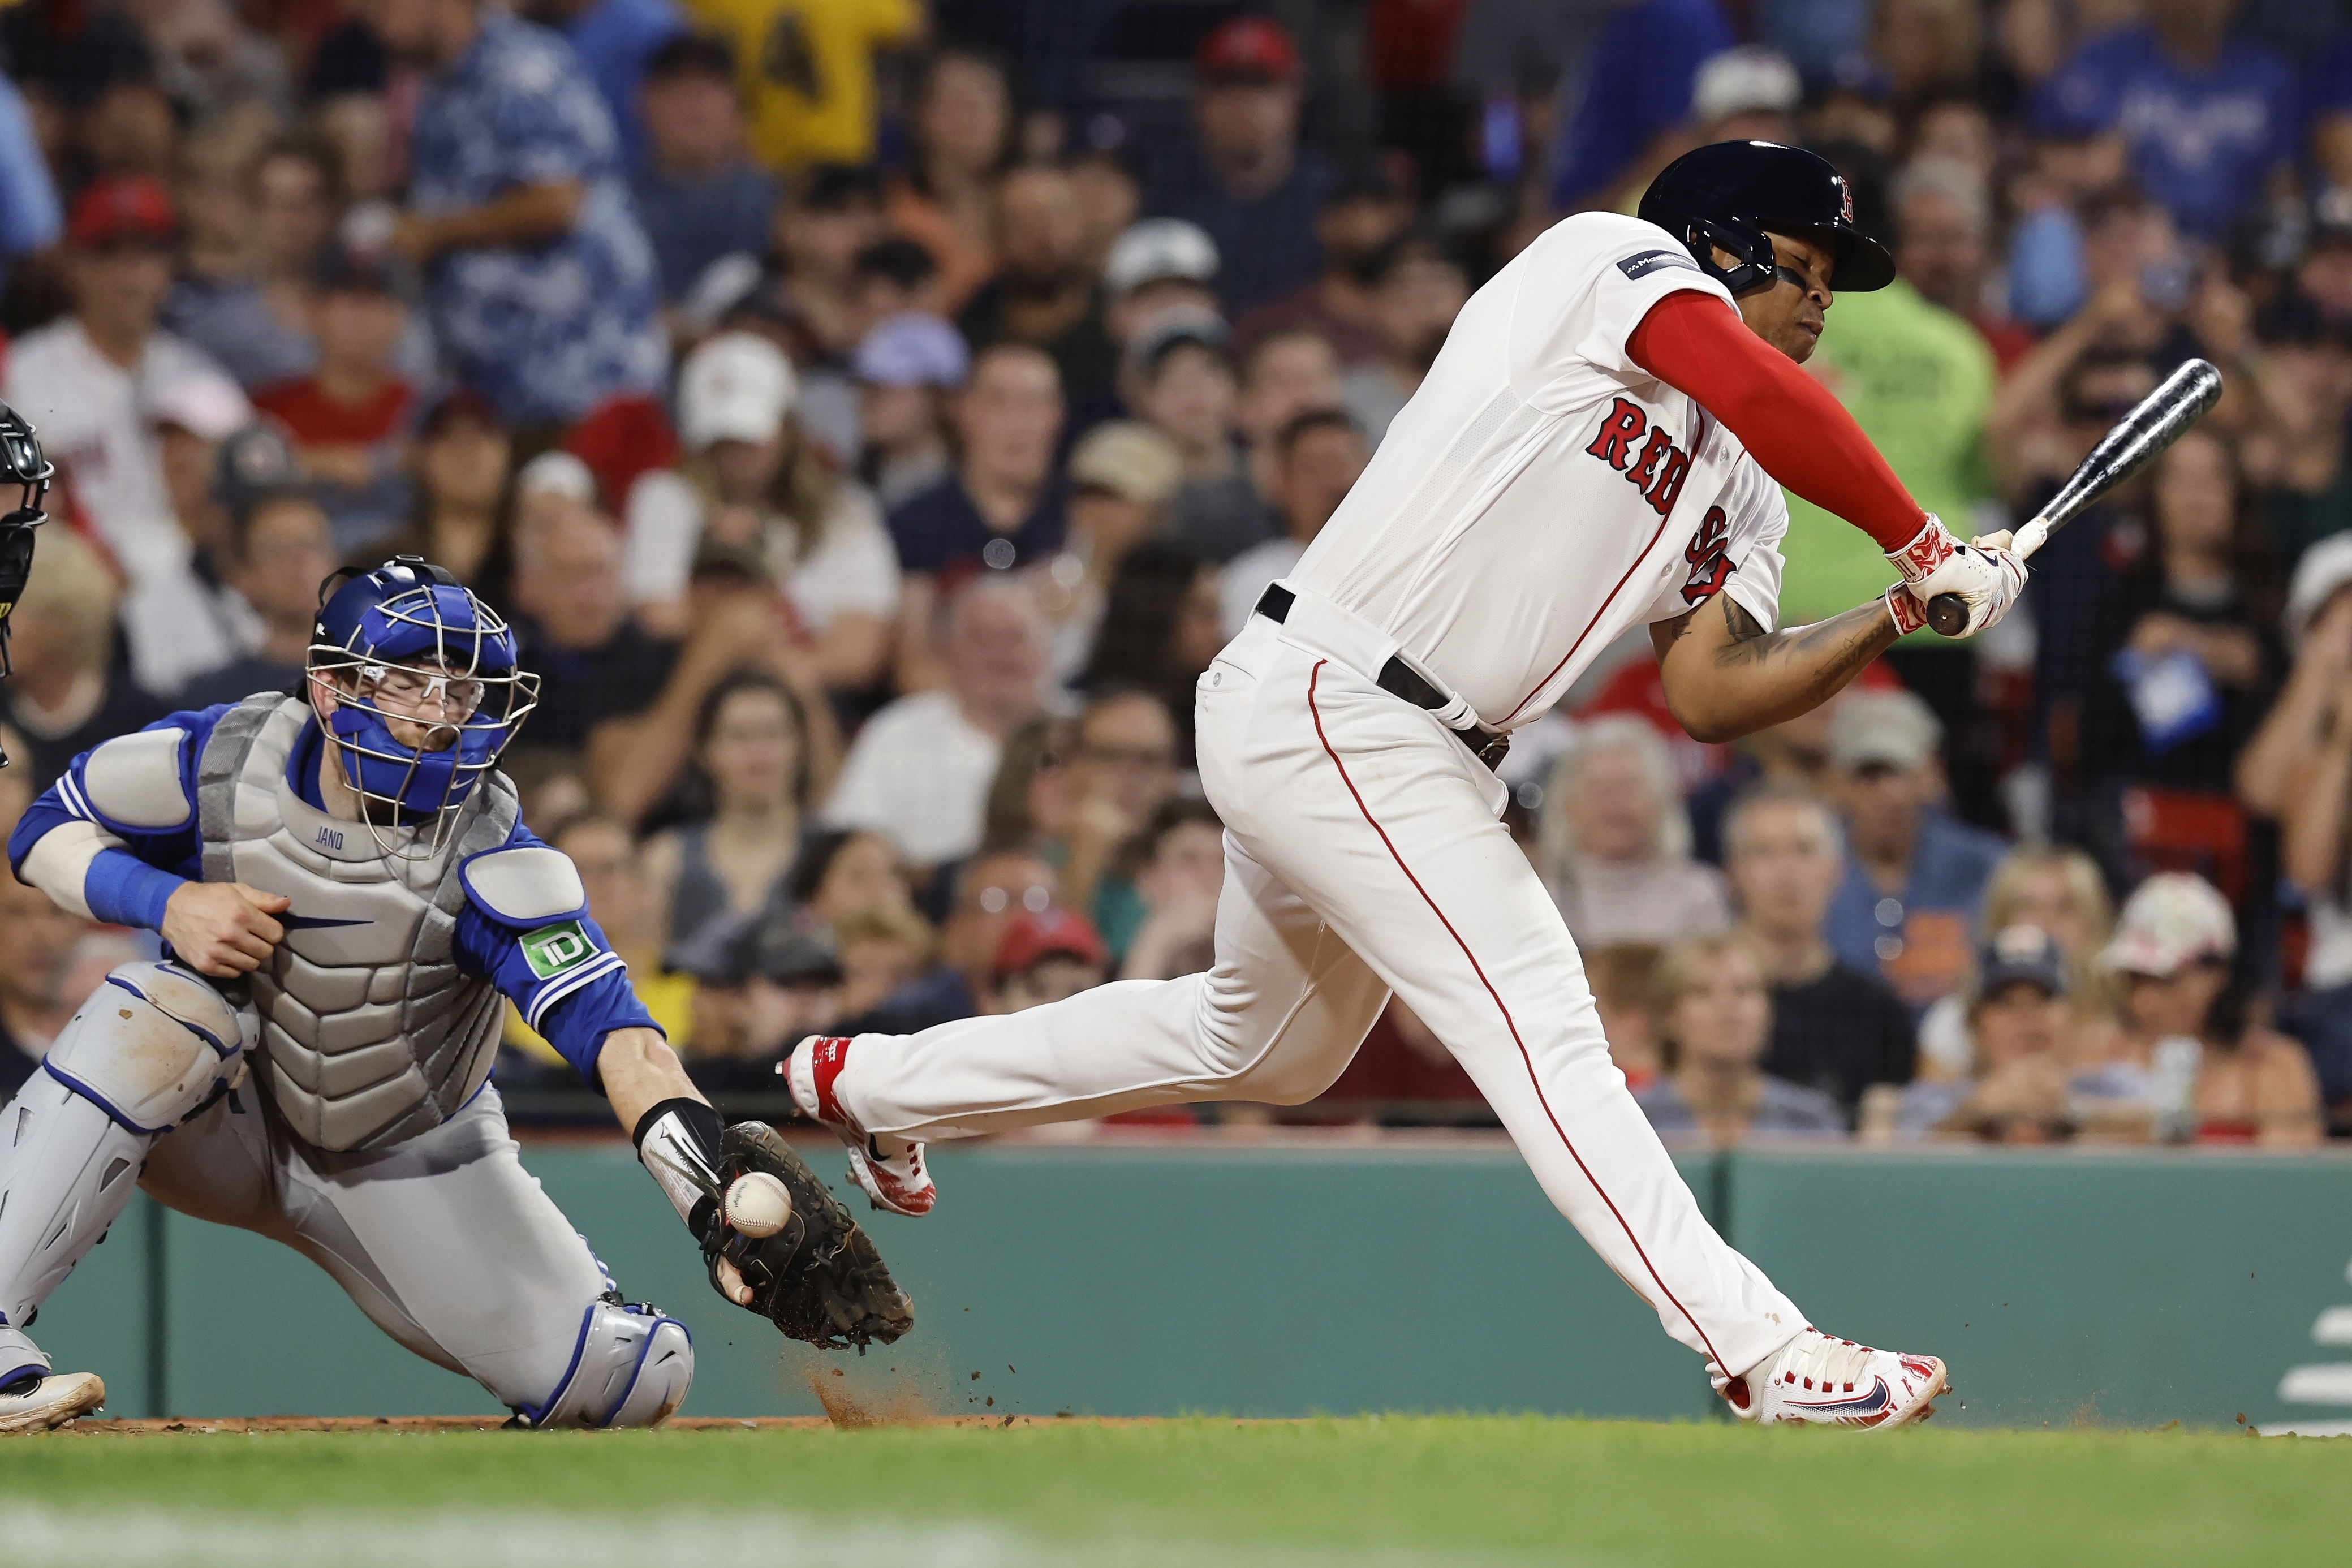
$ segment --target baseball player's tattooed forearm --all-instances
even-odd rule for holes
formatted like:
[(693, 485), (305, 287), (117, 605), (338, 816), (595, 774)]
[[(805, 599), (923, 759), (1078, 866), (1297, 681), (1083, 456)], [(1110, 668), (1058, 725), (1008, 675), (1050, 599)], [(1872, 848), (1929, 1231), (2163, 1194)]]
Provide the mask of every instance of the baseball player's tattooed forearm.
[(1727, 741), (1794, 717), (1828, 700), (1896, 638), (1897, 631), (1883, 603), (1874, 603), (1820, 623), (1775, 633), (1766, 631), (1750, 612), (1725, 595), (1675, 620), (1653, 627), (1670, 708), (1695, 739), (1712, 742)]
[(1800, 667), (1811, 676), (1804, 688), (1805, 709), (1827, 700), (1895, 640), (1896, 627), (1878, 600), (1822, 622), (1778, 633), (1768, 633), (1745, 608), (1727, 595), (1719, 596), (1729, 642), (1717, 650), (1714, 664), (1722, 668), (1752, 666)]

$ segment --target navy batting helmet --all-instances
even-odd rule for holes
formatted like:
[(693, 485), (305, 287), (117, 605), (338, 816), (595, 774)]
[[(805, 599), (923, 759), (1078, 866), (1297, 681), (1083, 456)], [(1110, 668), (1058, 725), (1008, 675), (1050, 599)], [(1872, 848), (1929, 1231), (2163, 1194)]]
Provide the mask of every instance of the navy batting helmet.
[[(1701, 268), (1724, 283), (1736, 297), (1772, 285), (1778, 276), (1769, 233), (1820, 240), (1836, 256), (1832, 283), (1838, 291), (1867, 291), (1885, 287), (1895, 276), (1895, 261), (1884, 246), (1854, 226), (1853, 193), (1847, 180), (1827, 161), (1809, 151), (1762, 141), (1717, 142), (1692, 151), (1669, 164), (1648, 187), (1638, 208), (1638, 216), (1664, 229), (1688, 248)], [(1717, 265), (1712, 252), (1718, 247), (1738, 259), (1729, 269)]]

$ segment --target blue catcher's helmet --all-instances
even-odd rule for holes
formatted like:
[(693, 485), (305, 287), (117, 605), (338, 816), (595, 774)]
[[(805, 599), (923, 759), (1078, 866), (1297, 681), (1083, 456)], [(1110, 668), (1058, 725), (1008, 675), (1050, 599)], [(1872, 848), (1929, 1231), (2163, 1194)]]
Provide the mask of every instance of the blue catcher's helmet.
[[(412, 556), (397, 556), (371, 572), (327, 582), (307, 662), (312, 682), (322, 680), (335, 696), (334, 710), (321, 722), (372, 828), (435, 824), (429, 846), (437, 852), (478, 778), (491, 769), (538, 700), (539, 679), (518, 669), (516, 638), (507, 623), (446, 571)], [(415, 740), (413, 745), (394, 732), (395, 722)]]

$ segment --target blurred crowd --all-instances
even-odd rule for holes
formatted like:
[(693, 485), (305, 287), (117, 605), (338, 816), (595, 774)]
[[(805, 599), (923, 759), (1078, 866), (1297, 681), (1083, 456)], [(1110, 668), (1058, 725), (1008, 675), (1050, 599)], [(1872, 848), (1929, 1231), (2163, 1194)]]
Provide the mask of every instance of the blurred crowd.
[[(1856, 220), (1895, 250), (1899, 281), (1837, 302), (1813, 370), (1852, 409), (1922, 503), (1969, 533), (2028, 517), (2120, 414), (2191, 354), (2221, 366), (2228, 391), (2205, 424), (2042, 552), (2024, 611), (1972, 644), (1909, 639), (1826, 709), (1731, 747), (1693, 743), (1668, 718), (1645, 638), (1628, 639), (1511, 752), (1509, 820), (1579, 940), (1612, 1048), (1658, 1127), (1724, 1145), (1750, 1134), (2303, 1142), (2352, 1131), (2352, 26), (2341, 0), (17, 0), (0, 11), (0, 395), (34, 421), (64, 475), (15, 629), (0, 816), (100, 739), (297, 679), (322, 576), (405, 552), (447, 566), (514, 621), (544, 692), (508, 762), (533, 824), (581, 866), (593, 910), (694, 1072), (721, 1096), (772, 1093), (775, 1059), (806, 1032), (916, 1027), (1211, 963), (1222, 830), (1192, 773), (1191, 684), (1335, 511), (1479, 283), (1564, 211), (1631, 208), (1654, 173), (1691, 145), (1757, 135), (1815, 147), (1852, 180)], [(0, 893), (0, 1092), (130, 943), (9, 881)], [(1392, 1005), (1346, 1076), (1314, 1105), (1223, 1120), (1469, 1123), (1492, 1120), (1427, 1023)], [(1890, 574), (1859, 531), (1792, 501), (1783, 620), (1801, 624), (1867, 600)], [(555, 1058), (517, 1019), (500, 1070), (520, 1117)]]

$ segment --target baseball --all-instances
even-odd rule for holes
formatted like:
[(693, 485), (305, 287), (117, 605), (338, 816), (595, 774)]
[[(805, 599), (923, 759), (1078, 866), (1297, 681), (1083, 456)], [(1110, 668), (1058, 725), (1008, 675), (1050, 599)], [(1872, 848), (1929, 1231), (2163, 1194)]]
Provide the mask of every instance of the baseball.
[(738, 1178), (727, 1190), (724, 1205), (726, 1225), (745, 1237), (761, 1239), (773, 1235), (782, 1229), (792, 1215), (792, 1204), (785, 1185), (775, 1175), (757, 1171)]

